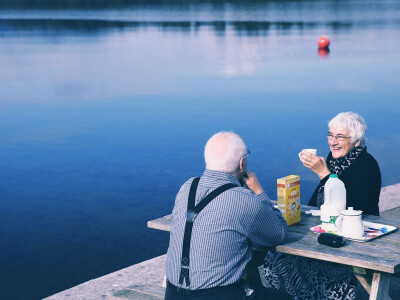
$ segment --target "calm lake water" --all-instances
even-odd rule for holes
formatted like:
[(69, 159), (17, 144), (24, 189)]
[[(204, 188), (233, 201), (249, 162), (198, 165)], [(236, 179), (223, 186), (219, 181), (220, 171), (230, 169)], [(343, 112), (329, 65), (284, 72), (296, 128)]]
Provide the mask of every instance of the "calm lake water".
[[(296, 154), (303, 148), (315, 148), (325, 157), (329, 150), (324, 135), (327, 131), (327, 121), (341, 111), (356, 111), (365, 117), (368, 125), (368, 149), (380, 163), (384, 186), (400, 182), (400, 124), (400, 1), (142, 1), (86, 1), (41, 1), (42, 5), (34, 7), (22, 0), (0, 2), (0, 283), (0, 299), (39, 299), (86, 281), (165, 253), (168, 245), (169, 234), (146, 228), (146, 221), (171, 213), (176, 193), (183, 181), (204, 171), (203, 147), (209, 137), (219, 130), (233, 130), (243, 136), (252, 153), (248, 167), (255, 171), (271, 198), (276, 198), (276, 178), (291, 174), (301, 175), (302, 202), (306, 204), (318, 180), (316, 175), (301, 165)], [(317, 53), (317, 40), (323, 34), (331, 38), (330, 53)]]

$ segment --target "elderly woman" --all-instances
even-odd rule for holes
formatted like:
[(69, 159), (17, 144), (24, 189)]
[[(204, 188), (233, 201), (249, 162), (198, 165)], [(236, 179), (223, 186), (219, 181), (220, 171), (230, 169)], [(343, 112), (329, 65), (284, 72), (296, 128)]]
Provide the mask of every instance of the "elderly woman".
[(337, 174), (339, 178), (345, 185), (346, 191), (347, 207), (353, 207), (358, 210), (362, 210), (364, 214), (379, 215), (378, 203), (381, 187), (381, 176), (379, 167), (376, 161), (367, 151), (365, 143), (365, 133), (367, 127), (363, 118), (358, 114), (351, 112), (345, 112), (339, 114), (328, 123), (329, 131), (327, 135), (328, 143), (331, 151), (328, 155), (326, 162), (323, 157), (319, 157), (307, 152), (303, 152), (300, 158), (304, 166), (315, 172), (321, 180), (310, 200), (308, 205), (320, 207), (324, 200), (324, 186), (330, 174)]
[[(351, 112), (345, 112), (339, 114), (328, 123), (329, 131), (327, 135), (328, 143), (331, 150), (326, 159), (307, 152), (301, 154), (300, 159), (304, 166), (315, 172), (320, 177), (320, 182), (309, 201), (309, 205), (320, 207), (324, 202), (324, 186), (330, 174), (337, 174), (346, 186), (346, 205), (362, 211), (366, 214), (379, 215), (378, 204), (381, 186), (381, 176), (379, 167), (376, 161), (367, 151), (365, 144), (365, 133), (367, 127), (363, 118), (358, 114)], [(357, 289), (357, 282), (350, 268), (342, 265), (295, 256), (269, 252), (266, 257), (264, 265), (265, 287), (284, 290), (296, 299), (356, 299)]]

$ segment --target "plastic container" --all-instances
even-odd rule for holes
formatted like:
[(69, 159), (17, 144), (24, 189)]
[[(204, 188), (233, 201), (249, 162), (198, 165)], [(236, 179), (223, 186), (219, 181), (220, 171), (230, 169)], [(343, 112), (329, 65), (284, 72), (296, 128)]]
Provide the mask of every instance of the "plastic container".
[(321, 228), (326, 231), (334, 231), (335, 229), (335, 223), (338, 216), (340, 215), (339, 208), (334, 205), (328, 204), (322, 204), (320, 208), (321, 215), (320, 216), (321, 224)]
[(340, 180), (336, 174), (331, 174), (324, 187), (324, 204), (336, 206), (339, 210), (339, 212), (346, 210), (346, 191), (344, 183)]

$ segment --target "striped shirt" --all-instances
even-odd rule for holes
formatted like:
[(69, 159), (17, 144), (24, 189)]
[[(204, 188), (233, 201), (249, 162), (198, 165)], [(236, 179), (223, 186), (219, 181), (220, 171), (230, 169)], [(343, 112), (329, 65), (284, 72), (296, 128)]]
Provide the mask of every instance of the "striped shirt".
[[(241, 187), (237, 178), (229, 174), (217, 171), (205, 170), (200, 180), (196, 194), (196, 205), (207, 195), (218, 187), (227, 183), (232, 183), (238, 186), (224, 192), (211, 201), (198, 215), (193, 224), (190, 252), (190, 286), (183, 285), (183, 287), (193, 290), (229, 285), (241, 279), (245, 273), (245, 267), (252, 257), (251, 247), (261, 248), (275, 246), (283, 241), (288, 227), (279, 210), (274, 208), (265, 192), (256, 196), (249, 190)], [(181, 188), (176, 196), (175, 205), (173, 210), (169, 245), (166, 263), (166, 274), (168, 281), (177, 286), (179, 285), (179, 277), (181, 266), (182, 245), (185, 226), (188, 197), (191, 184), (194, 178), (190, 178)]]

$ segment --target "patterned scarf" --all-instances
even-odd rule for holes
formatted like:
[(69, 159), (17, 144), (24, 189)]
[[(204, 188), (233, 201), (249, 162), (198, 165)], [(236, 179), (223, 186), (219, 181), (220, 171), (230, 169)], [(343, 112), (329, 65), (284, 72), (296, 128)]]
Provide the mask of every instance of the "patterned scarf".
[[(328, 169), (330, 170), (331, 174), (337, 174), (339, 177), (343, 172), (343, 171), (350, 167), (353, 162), (358, 158), (361, 153), (366, 152), (366, 146), (361, 146), (357, 147), (354, 147), (346, 156), (338, 158), (339, 159), (331, 158), (327, 163)], [(324, 202), (324, 185), (323, 185), (319, 188), (317, 197), (316, 204), (319, 208)]]

